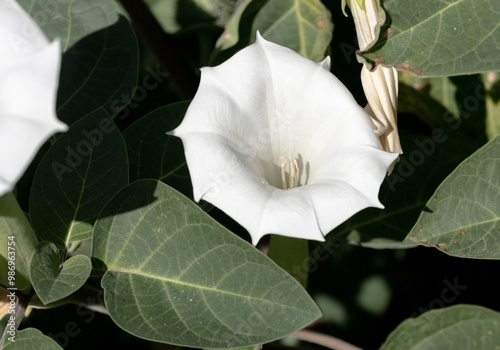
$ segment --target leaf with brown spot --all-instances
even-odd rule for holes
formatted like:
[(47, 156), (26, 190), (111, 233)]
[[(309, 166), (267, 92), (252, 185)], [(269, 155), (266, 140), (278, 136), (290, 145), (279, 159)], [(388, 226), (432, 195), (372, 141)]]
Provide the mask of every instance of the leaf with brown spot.
[[(458, 166), (439, 187), (440, 197), (432, 196), (426, 206), (430, 211), (423, 211), (416, 223), (403, 242), (402, 246), (414, 246), (413, 236), (418, 234), (421, 244), (427, 245), (431, 240), (435, 246), (450, 255), (469, 258), (492, 259), (500, 259), (500, 137), (496, 137)], [(456, 238), (460, 239), (460, 244), (455, 244)]]
[(424, 77), (458, 75), (500, 70), (500, 27), (497, 22), (500, 14), (500, 2), (495, 0), (388, 0), (383, 3), (390, 17), (387, 39), (365, 52), (360, 53), (365, 60), (377, 64), (381, 63), (377, 57), (384, 57), (384, 65), (398, 67)]

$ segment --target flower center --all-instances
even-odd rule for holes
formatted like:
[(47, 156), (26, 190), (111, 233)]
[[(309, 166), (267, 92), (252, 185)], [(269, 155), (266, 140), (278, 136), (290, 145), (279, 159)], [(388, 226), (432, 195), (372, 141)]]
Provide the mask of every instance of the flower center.
[(295, 158), (292, 160), (290, 152), (289, 154), (288, 161), (289, 172), (288, 181), (289, 186), (287, 186), (286, 176), (286, 172), (287, 162), (285, 158), (280, 155), (280, 164), (281, 170), (282, 184), (283, 190), (287, 190), (298, 187), (298, 164)]

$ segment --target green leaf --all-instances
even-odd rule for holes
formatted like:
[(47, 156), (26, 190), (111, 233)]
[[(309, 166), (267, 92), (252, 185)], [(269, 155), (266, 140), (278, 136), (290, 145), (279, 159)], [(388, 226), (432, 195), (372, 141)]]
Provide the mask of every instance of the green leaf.
[(216, 43), (215, 48), (219, 50), (224, 50), (229, 48), (233, 46), (238, 42), (239, 38), (239, 26), (241, 18), (244, 12), (247, 7), (253, 0), (244, 0), (238, 4), (233, 13), (226, 24), (224, 31), (219, 38)]
[(93, 255), (109, 268), (101, 281), (105, 292), (105, 302), (111, 317), (121, 328), (141, 338), (185, 346), (212, 348), (241, 347), (275, 340), (304, 327), (320, 316), (319, 310), (300, 284), (254, 247), (227, 230), (208, 216), (192, 202), (163, 183), (153, 180), (139, 180), (126, 187), (111, 200), (105, 208), (95, 226), (93, 240)]
[(404, 241), (402, 245), (413, 245), (417, 243), (438, 248), (448, 254), (459, 257), (490, 259), (500, 259), (500, 176), (500, 137), (497, 137), (472, 155), (457, 167), (438, 188), (427, 204), (416, 223)]
[[(3, 247), (0, 251), (0, 283), (5, 286), (16, 288), (19, 290), (24, 290), (30, 286), (29, 269), (32, 255), (38, 242), (29, 222), (12, 193), (8, 193), (0, 197), (0, 246)], [(15, 256), (15, 284), (10, 284), (8, 278), (8, 267), (9, 256)], [(14, 252), (16, 254), (8, 254), (8, 251)], [(6, 247), (11, 247), (16, 250), (10, 250)], [(15, 240), (8, 239), (13, 236)], [(13, 241), (15, 244), (8, 244)]]
[(70, 125), (94, 110), (103, 107), (107, 113), (113, 116), (130, 102), (133, 96), (137, 84), (138, 66), (138, 50), (137, 41), (134, 32), (126, 18), (120, 16), (118, 21), (112, 25), (83, 38), (63, 55), (57, 101), (57, 114), (59, 119)]
[(458, 105), (456, 98), (457, 87), (453, 83), (449, 77), (437, 77), (428, 79), (429, 87), (430, 87), (429, 96), (440, 103), (448, 112), (456, 118), (460, 118), (460, 113)]
[(172, 130), (179, 125), (183, 118), (190, 102), (186, 101), (173, 104), (159, 108), (152, 112), (141, 118), (126, 129), (123, 134), (127, 147), (130, 166), (130, 182), (140, 179), (149, 178), (160, 180), (179, 190), (188, 197), (192, 197), (192, 186), (184, 155), (182, 142), (179, 138), (167, 135), (166, 132)]
[(383, 3), (391, 19), (387, 41), (375, 46), (362, 54), (365, 59), (386, 65), (395, 66), (399, 69), (412, 72), (421, 76), (444, 76), (468, 74), (500, 69), (500, 27), (497, 22), (500, 14), (500, 2), (492, 0), (388, 0)]
[(84, 1), (70, 0), (61, 0), (48, 2), (40, 0), (17, 0), (20, 4), (33, 18), (49, 39), (49, 40), (60, 39), (62, 51), (65, 52), (81, 39), (97, 31), (104, 29), (118, 21), (119, 8), (115, 2), (110, 1), (88, 0)]
[(410, 349), (414, 350), (433, 349), (481, 349), (488, 350), (495, 349), (500, 343), (500, 333), (498, 329), (500, 322), (500, 313), (479, 306), (469, 305), (458, 305), (429, 311), (415, 318), (410, 318), (402, 322), (388, 337), (380, 349)]
[(14, 339), (16, 341), (8, 341), (8, 336), (2, 348), (4, 350), (62, 350), (62, 348), (51, 338), (45, 335), (37, 329), (33, 328), (28, 328), (21, 331), (16, 331)]
[(225, 23), (231, 15), (238, 0), (192, 0), (195, 4), (209, 14), (223, 23)]
[(402, 72), (399, 86), (398, 111), (416, 115), (433, 130), (442, 129), (447, 134), (458, 141), (457, 148), (472, 147), (476, 149), (482, 146), (488, 141), (485, 133), (486, 127), (485, 122), (487, 93), (482, 78), (479, 74), (464, 76), (426, 78), (422, 79), (411, 74)]
[(44, 241), (38, 244), (32, 258), (30, 270), (31, 278), (33, 286), (40, 300), (45, 304), (59, 300), (71, 294), (83, 286), (90, 274), (91, 270), (91, 263), (89, 257), (82, 255), (77, 255), (72, 257), (60, 265), (60, 257), (58, 249), (53, 243)]
[(127, 20), (120, 13), (120, 7), (113, 1), (86, 0), (88, 1), (62, 0), (48, 2), (37, 0), (19, 0), (21, 4), (35, 20), (50, 40), (60, 38), (63, 55), (61, 66), (60, 83), (57, 100), (57, 112), (59, 119), (70, 125), (95, 109), (104, 107), (109, 114), (113, 115), (127, 104), (132, 97), (133, 90), (137, 83), (138, 61), (138, 47), (134, 32)]
[(291, 48), (305, 57), (315, 61), (322, 61), (325, 57), (325, 52), (332, 38), (333, 26), (330, 13), (322, 3), (318, 0), (269, 0), (262, 8), (253, 22), (251, 43), (255, 41), (255, 34), (258, 29), (262, 36), (266, 39), (275, 43)]
[(45, 240), (55, 243), (58, 248), (63, 249), (71, 242), (90, 238), (96, 217), (110, 198), (128, 183), (128, 164), (125, 144), (121, 134), (104, 110), (100, 109), (91, 113), (78, 122), (72, 125), (68, 131), (60, 136), (49, 150), (39, 166), (35, 175), (30, 200), (30, 214), (33, 226), (38, 236)]
[[(218, 14), (215, 12), (210, 0), (146, 0), (146, 2), (161, 26), (168, 33), (175, 33), (181, 29), (188, 30), (196, 30), (196, 26), (215, 26), (216, 20), (225, 20), (221, 18), (218, 19)], [(212, 2), (224, 2), (224, 8), (221, 9), (225, 16), (229, 16), (231, 7), (236, 0), (215, 0)]]
[(143, 0), (147, 5), (164, 31), (171, 34), (176, 32), (181, 29), (181, 25), (177, 21), (175, 17), (176, 11), (178, 7), (178, 0), (173, 1), (155, 0)]

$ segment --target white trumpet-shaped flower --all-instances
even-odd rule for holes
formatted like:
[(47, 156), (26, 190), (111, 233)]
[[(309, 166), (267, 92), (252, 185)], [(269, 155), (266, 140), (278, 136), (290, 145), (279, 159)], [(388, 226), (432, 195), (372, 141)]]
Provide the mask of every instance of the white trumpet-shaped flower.
[[(397, 126), (398, 75), (396, 68), (377, 66), (374, 72), (369, 71), (365, 64), (363, 65), (361, 73), (361, 79), (363, 87), (368, 103), (366, 110), (371, 116), (376, 127), (376, 132), (379, 136), (383, 147), (386, 151), (402, 153)], [(378, 33), (385, 20), (385, 12), (381, 7), (378, 0), (347, 0), (352, 13), (355, 24), (360, 51), (364, 51), (368, 49), (377, 41)]]
[(266, 41), (257, 33), (256, 43), (242, 50), (220, 66), (202, 69), (201, 84), (180, 126), (170, 133), (182, 139), (193, 185), (195, 201), (204, 199), (221, 209), (248, 230), (255, 245), (263, 235), (270, 233), (299, 238), (322, 240), (327, 233), (357, 212), (367, 207), (383, 207), (378, 199), (378, 192), (388, 167), (398, 155), (383, 151), (371, 120), (345, 87), (329, 70), (329, 58), (320, 63), (316, 63), (287, 48)]
[(49, 43), (40, 29), (29, 15), (13, 0), (0, 0), (0, 196), (11, 190), (22, 175), (36, 154), (40, 146), (54, 133), (65, 131), (68, 127), (56, 118), (55, 109), (56, 96), (58, 84), (61, 57), (59, 40)]

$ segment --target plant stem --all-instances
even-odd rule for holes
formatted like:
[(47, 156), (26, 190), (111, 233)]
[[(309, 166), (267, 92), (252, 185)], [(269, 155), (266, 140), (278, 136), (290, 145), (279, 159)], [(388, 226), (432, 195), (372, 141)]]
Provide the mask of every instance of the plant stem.
[[(15, 330), (17, 330), (25, 314), (28, 304), (30, 300), (30, 297), (27, 297), (20, 293), (16, 293), (17, 301), (13, 312), (10, 317), (14, 316), (14, 324)], [(2, 348), (9, 328), (8, 323), (7, 324), (0, 340), (0, 349)]]
[(268, 254), (269, 259), (270, 258), (282, 268), (291, 275), (306, 289), (307, 286), (309, 263), (308, 240), (288, 237), (277, 235), (271, 235)]
[(362, 350), (362, 349), (337, 338), (327, 335), (320, 333), (307, 330), (301, 330), (289, 335), (289, 337), (301, 340), (320, 345), (333, 350)]
[(97, 288), (92, 287), (88, 285), (84, 285), (78, 290), (74, 293), (64, 298), (48, 304), (43, 304), (41, 300), (35, 295), (33, 297), (30, 303), (31, 307), (39, 309), (47, 309), (56, 307), (68, 304), (81, 305), (87, 308), (101, 313), (108, 314), (107, 310), (104, 304), (103, 295), (103, 291)]
[(177, 88), (180, 94), (187, 99), (192, 99), (194, 96), (198, 87), (199, 79), (190, 68), (186, 61), (178, 56), (180, 49), (174, 38), (166, 33), (158, 22), (145, 3), (141, 0), (120, 0), (120, 3), (127, 12), (136, 30), (141, 37), (145, 44), (156, 57), (161, 66), (168, 72), (173, 83)]

